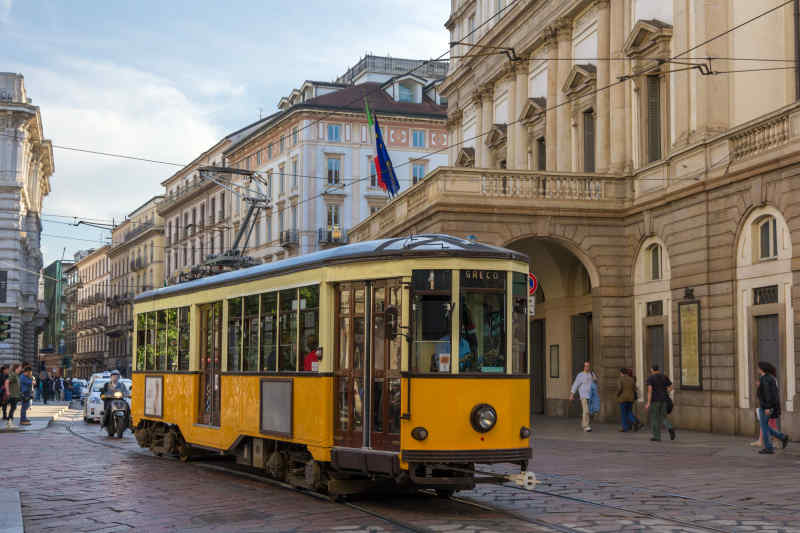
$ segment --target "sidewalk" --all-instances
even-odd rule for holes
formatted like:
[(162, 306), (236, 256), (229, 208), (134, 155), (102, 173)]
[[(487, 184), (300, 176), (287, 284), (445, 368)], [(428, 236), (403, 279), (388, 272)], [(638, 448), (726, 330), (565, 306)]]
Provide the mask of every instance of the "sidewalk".
[[(670, 441), (668, 433), (662, 429), (662, 442), (650, 442), (651, 433), (645, 419), (641, 420), (646, 425), (637, 432), (620, 432), (617, 424), (592, 422), (592, 432), (584, 432), (580, 426), (580, 418), (554, 417), (539, 415), (534, 418), (533, 429), (533, 445), (535, 450), (538, 441), (543, 444), (556, 445), (561, 441), (569, 441), (574, 443), (601, 444), (606, 448), (612, 447), (620, 451), (660, 450), (669, 453), (669, 449), (676, 455), (686, 453), (689, 448), (706, 449), (715, 455), (738, 456), (750, 456), (758, 449), (748, 445), (754, 439), (738, 435), (732, 435), (676, 429), (677, 437), (675, 441)], [(785, 454), (800, 457), (800, 442), (790, 442), (786, 450), (781, 450), (779, 444), (777, 452)], [(789, 436), (796, 440), (800, 435)]]
[[(15, 417), (13, 421), (13, 427), (10, 428), (0, 423), (0, 433), (8, 432), (31, 431), (39, 430), (47, 428), (52, 420), (69, 408), (68, 402), (48, 402), (48, 404), (36, 403), (30, 407), (27, 414), (28, 418), (32, 424), (28, 426), (19, 426), (20, 406), (18, 405), (15, 413)], [(0, 529), (0, 533), (2, 533), (3, 529)]]

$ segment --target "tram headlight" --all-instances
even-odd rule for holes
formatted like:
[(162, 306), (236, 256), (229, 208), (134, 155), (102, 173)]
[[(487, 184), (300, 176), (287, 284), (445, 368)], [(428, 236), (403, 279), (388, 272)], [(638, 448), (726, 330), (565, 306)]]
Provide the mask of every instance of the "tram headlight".
[(531, 435), (531, 429), (527, 427), (523, 426), (520, 431), (520, 438), (522, 439), (526, 439), (530, 437)]
[(491, 405), (485, 404), (479, 404), (473, 408), (470, 417), (471, 424), (474, 430), (480, 433), (485, 433), (491, 430), (496, 425), (497, 419), (497, 412)]
[(423, 427), (415, 427), (411, 432), (412, 437), (419, 441), (424, 441), (428, 436), (428, 431)]

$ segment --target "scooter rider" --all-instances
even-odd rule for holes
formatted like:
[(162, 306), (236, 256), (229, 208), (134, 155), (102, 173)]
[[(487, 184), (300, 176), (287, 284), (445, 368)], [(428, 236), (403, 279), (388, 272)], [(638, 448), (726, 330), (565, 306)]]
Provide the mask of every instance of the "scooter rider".
[[(101, 390), (101, 397), (111, 396), (116, 392), (121, 392), (126, 396), (128, 392), (126, 386), (120, 381), (121, 373), (117, 370), (113, 370), (111, 373), (110, 380), (104, 384)], [(104, 427), (110, 423), (111, 411), (111, 399), (104, 399), (104, 412), (101, 427)]]

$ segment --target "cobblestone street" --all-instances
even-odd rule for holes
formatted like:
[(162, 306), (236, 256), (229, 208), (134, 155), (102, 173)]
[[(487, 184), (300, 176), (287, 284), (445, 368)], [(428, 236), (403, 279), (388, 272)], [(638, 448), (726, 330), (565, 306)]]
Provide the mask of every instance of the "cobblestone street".
[(345, 504), (331, 502), (225, 470), (225, 463), (206, 462), (185, 464), (141, 451), (129, 432), (122, 441), (106, 438), (97, 424), (84, 424), (78, 411), (67, 410), (48, 427), (35, 431), (5, 433), (1, 437), (5, 450), (15, 450), (14, 462), (26, 467), (5, 470), (5, 486), (20, 489), (25, 531), (287, 531), (298, 532), (327, 531), (728, 531), (800, 531), (797, 516), (800, 506), (796, 475), (800, 462), (800, 446), (793, 445), (773, 456), (760, 456), (741, 438), (680, 431), (675, 442), (650, 443), (646, 433), (620, 434), (612, 426), (597, 425), (591, 434), (582, 433), (573, 419), (540, 419), (535, 427), (534, 462), (532, 467), (541, 482), (533, 493), (509, 486), (484, 485), (472, 491), (458, 493), (455, 499), (445, 500), (426, 495), (359, 500)]

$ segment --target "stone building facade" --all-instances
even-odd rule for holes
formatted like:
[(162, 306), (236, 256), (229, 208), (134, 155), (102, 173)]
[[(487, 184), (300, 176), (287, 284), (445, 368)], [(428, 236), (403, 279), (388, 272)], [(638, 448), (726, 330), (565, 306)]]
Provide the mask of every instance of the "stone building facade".
[(85, 256), (80, 252), (74, 266), (69, 270), (74, 272), (75, 294), (75, 353), (73, 359), (73, 377), (88, 378), (93, 373), (105, 370), (108, 351), (105, 333), (108, 322), (108, 306), (106, 300), (109, 293), (110, 274), (109, 251), (110, 247), (107, 245), (100, 248), (89, 250)]
[(107, 369), (118, 369), (126, 377), (131, 376), (133, 317), (133, 300), (139, 293), (164, 285), (164, 265), (165, 249), (163, 221), (158, 211), (159, 204), (165, 198), (157, 194), (127, 216), (126, 220), (112, 230), (112, 243), (107, 253), (109, 261), (108, 291), (105, 303), (107, 307), (107, 326), (104, 332), (107, 339), (107, 352), (106, 363)]
[[(513, 47), (515, 61), (505, 54), (486, 55), (486, 48), (456, 45), (457, 57), (441, 89), (449, 101), (450, 167), (438, 169), (349, 233), (354, 240), (432, 231), (468, 237), (526, 252), (540, 284), (530, 330), (533, 413), (570, 414), (569, 385), (585, 359), (591, 360), (600, 377), (603, 418), (619, 417), (614, 395), (620, 367), (633, 368), (640, 388), (640, 410), (649, 366), (659, 364), (676, 384), (674, 421), (681, 427), (719, 432), (753, 434), (757, 360), (768, 360), (777, 367), (784, 413), (783, 426), (791, 434), (800, 432), (800, 349), (795, 337), (800, 328), (800, 183), (800, 85), (793, 69), (775, 68), (774, 60), (796, 61), (793, 7), (775, 2), (712, 2), (625, 0), (520, 1), (512, 5), (469, 40), (471, 45)], [(455, 0), (447, 25), (455, 42), (508, 3), (475, 0)]]
[(44, 326), (46, 311), (37, 299), (39, 276), (43, 261), (40, 246), (42, 201), (50, 192), (50, 177), (55, 170), (51, 142), (44, 138), (43, 125), (40, 110), (27, 95), (23, 75), (0, 72), (0, 314), (11, 316), (11, 334), (8, 340), (0, 343), (0, 364), (19, 362), (35, 363), (37, 356), (37, 336)]

